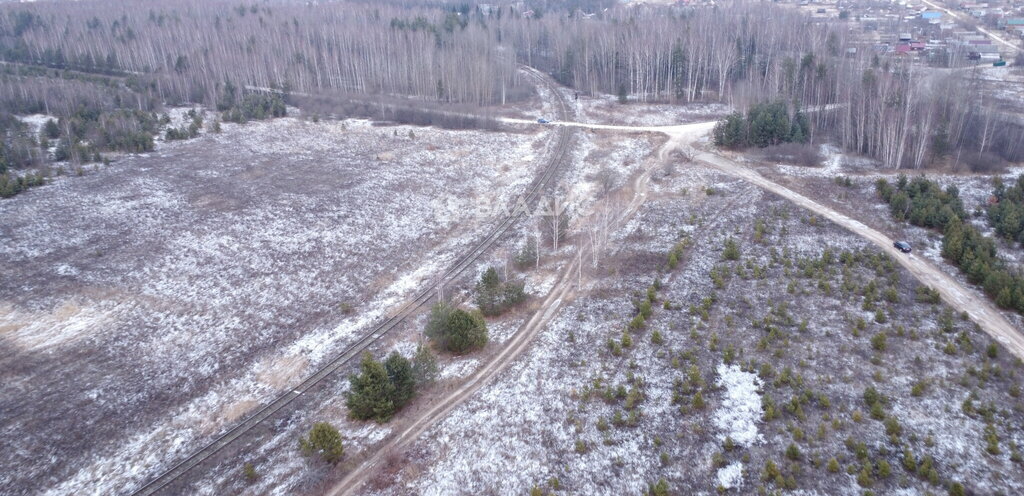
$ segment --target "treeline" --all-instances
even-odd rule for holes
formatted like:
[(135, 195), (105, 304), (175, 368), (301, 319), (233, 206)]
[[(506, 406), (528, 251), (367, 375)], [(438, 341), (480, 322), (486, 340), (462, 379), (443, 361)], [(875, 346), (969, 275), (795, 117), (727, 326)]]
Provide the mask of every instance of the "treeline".
[(718, 123), (713, 130), (713, 140), (716, 145), (727, 148), (740, 148), (755, 146), (762, 148), (783, 143), (806, 143), (811, 133), (810, 124), (806, 115), (797, 108), (791, 119), (787, 105), (783, 102), (752, 104), (745, 116), (740, 112), (734, 112)]
[(841, 108), (827, 113), (829, 120), (822, 123), (844, 149), (873, 157), (893, 168), (922, 168), (937, 164), (950, 163), (955, 166), (965, 166), (980, 173), (1000, 169), (1005, 162), (1024, 160), (1024, 126), (1005, 116), (996, 107), (977, 96), (985, 93), (980, 71), (956, 71), (946, 74), (936, 74), (904, 62), (879, 61), (876, 56), (869, 60), (844, 61), (839, 64), (839, 77), (848, 83), (838, 85), (834, 102), (842, 104)]
[[(49, 171), (43, 166), (55, 162), (69, 162), (80, 164), (101, 161), (103, 152), (145, 152), (153, 149), (153, 139), (158, 127), (156, 113), (157, 105), (119, 80), (72, 72), (19, 66), (1, 65), (0, 70), (0, 108), (3, 114), (3, 144), (0, 173), (7, 169), (22, 169), (16, 174), (6, 176), (3, 194), (10, 197), (32, 186), (44, 184)], [(9, 114), (46, 114), (54, 116), (36, 136), (16, 118)], [(57, 167), (58, 175), (64, 169)]]
[(44, 70), (34, 67), (15, 65), (0, 65), (0, 108), (15, 114), (46, 114), (59, 116), (68, 115), (82, 107), (109, 110), (120, 108), (131, 108), (150, 111), (160, 107), (159, 102), (147, 94), (147, 89), (132, 78), (123, 80), (96, 77), (86, 74), (57, 70)]
[[(165, 135), (165, 139), (169, 141), (178, 140), (184, 140), (193, 138), (197, 136), (203, 124), (203, 116), (194, 109), (190, 109), (185, 115), (191, 120), (187, 125), (180, 128), (167, 128)], [(169, 123), (169, 118), (165, 120)]]
[(844, 23), (813, 23), (796, 11), (764, 3), (737, 2), (713, 9), (682, 7), (659, 8), (651, 6), (612, 9), (593, 18), (544, 19), (531, 25), (545, 25), (539, 36), (527, 26), (517, 30), (514, 42), (523, 62), (546, 69), (562, 82), (584, 92), (618, 94), (621, 101), (638, 100), (702, 101), (718, 100), (742, 109), (752, 103), (780, 100), (823, 109), (806, 116), (809, 122), (808, 139), (820, 135), (836, 140), (843, 149), (878, 159), (888, 167), (916, 169), (947, 164), (983, 172), (998, 170), (1007, 162), (1024, 161), (1024, 126), (1001, 113), (991, 100), (978, 97), (986, 92), (981, 70), (936, 72), (901, 59), (881, 57), (869, 50), (861, 50), (852, 56), (845, 51), (854, 44)]
[[(154, 134), (159, 126), (156, 114), (137, 110), (115, 110), (106, 112), (93, 108), (82, 107), (58, 121), (51, 119), (47, 120), (37, 135), (28, 130), (28, 126), (10, 114), (0, 112), (0, 198), (9, 198), (32, 187), (43, 185), (52, 171), (43, 166), (52, 162), (72, 162), (78, 164), (103, 161), (102, 152), (118, 151), (131, 152), (143, 152), (152, 150)], [(64, 167), (58, 167), (57, 175), (64, 173)]]
[(282, 95), (275, 93), (252, 93), (239, 97), (232, 91), (229, 97), (222, 98), (218, 110), (223, 110), (223, 120), (228, 122), (243, 123), (252, 120), (260, 120), (286, 116), (286, 106)]
[(279, 88), (313, 94), (325, 89), (343, 90), (371, 94), (398, 94), (445, 101), (479, 103), (496, 102), (522, 84), (517, 74), (514, 57), (505, 56), (493, 41), (497, 35), (485, 25), (444, 8), (336, 2), (307, 5), (296, 3), (240, 3), (232, 1), (189, 0), (166, 6), (140, 0), (96, 0), (63, 5), (45, 4), (4, 8), (0, 17), (0, 56), (3, 60), (101, 73), (131, 74), (146, 82), (157, 99), (170, 104), (203, 103), (215, 108), (228, 80), (242, 87)]
[(992, 239), (985, 236), (965, 219), (965, 213), (957, 190), (953, 185), (944, 190), (936, 183), (919, 176), (908, 182), (906, 176), (901, 175), (894, 186), (884, 179), (876, 181), (876, 190), (881, 198), (888, 203), (895, 219), (907, 221), (918, 226), (936, 229), (943, 233), (942, 256), (961, 269), (971, 283), (980, 285), (988, 296), (994, 299), (998, 306), (1024, 314), (1024, 280), (1019, 271), (998, 258), (996, 245)]
[(105, 74), (131, 74), (161, 102), (216, 104), (227, 80), (242, 86), (269, 87), (314, 94), (327, 90), (388, 95), (405, 95), (432, 101), (481, 104), (501, 103), (522, 96), (528, 84), (515, 70), (518, 61), (554, 74), (561, 82), (587, 93), (620, 93), (642, 100), (702, 101), (710, 99), (747, 101), (782, 94), (810, 103), (828, 98), (835, 76), (814, 58), (793, 59), (809, 46), (820, 46), (833, 56), (841, 52), (843, 31), (808, 23), (799, 12), (752, 2), (732, 2), (727, 9), (602, 6), (603, 2), (531, 2), (521, 7), (435, 7), (356, 2), (321, 3), (314, 6), (291, 4), (240, 4), (228, 1), (188, 1), (159, 7), (142, 0), (94, 0), (59, 6), (45, 3), (5, 7), (0, 18), (0, 55), (4, 60)]
[[(43, 185), (49, 172), (43, 170), (47, 164), (66, 162), (81, 164), (104, 161), (104, 154), (111, 152), (140, 153), (153, 151), (156, 137), (164, 127), (167, 141), (191, 139), (197, 136), (203, 127), (203, 115), (191, 109), (186, 116), (191, 120), (179, 128), (167, 127), (171, 120), (167, 114), (158, 114), (156, 105), (150, 111), (132, 107), (143, 100), (127, 98), (127, 87), (99, 85), (92, 81), (82, 81), (76, 78), (57, 80), (58, 86), (51, 88), (52, 78), (21, 77), (9, 74), (0, 77), (0, 81), (14, 83), (0, 85), (0, 107), (21, 113), (48, 113), (57, 117), (47, 120), (37, 136), (14, 115), (0, 110), (0, 197), (10, 197), (33, 186)], [(241, 123), (252, 120), (284, 116), (287, 110), (283, 98), (279, 93), (242, 92), (227, 84), (221, 101), (222, 120)], [(19, 91), (21, 83), (31, 87), (33, 82), (43, 82), (41, 93)], [(220, 132), (220, 120), (215, 120), (210, 127), (213, 132)], [(53, 94), (62, 95), (56, 100), (47, 99)], [(54, 101), (63, 102), (57, 106), (50, 106)]]
[(106, 112), (93, 108), (81, 108), (69, 116), (61, 119), (58, 126), (61, 130), (60, 143), (56, 160), (88, 161), (97, 159), (100, 151), (119, 151), (135, 153), (151, 151), (154, 145), (153, 139), (159, 128), (159, 119), (155, 113), (136, 110), (119, 109)]
[(394, 96), (377, 96), (373, 97), (348, 93), (328, 93), (313, 95), (289, 95), (289, 100), (309, 114), (329, 116), (340, 118), (360, 118), (373, 120), (378, 122), (425, 126), (433, 126), (446, 129), (473, 129), (496, 130), (500, 127), (498, 121), (492, 117), (479, 114), (479, 110), (466, 105), (456, 104), (446, 104), (444, 108), (440, 108), (438, 103), (415, 101)]
[(763, 3), (738, 1), (728, 3), (726, 8), (637, 6), (615, 8), (589, 17), (576, 14), (565, 16), (548, 16), (516, 31), (515, 43), (522, 59), (528, 64), (543, 68), (565, 84), (591, 94), (601, 92), (643, 101), (724, 101), (739, 106), (785, 94), (809, 103), (825, 98), (832, 91), (833, 75), (822, 69), (820, 78), (812, 77), (818, 67), (816, 60), (798, 74), (799, 58), (809, 46), (824, 47), (837, 55), (841, 49), (843, 32), (811, 23), (799, 12)]
[[(33, 88), (40, 76), (25, 74), (9, 80), (10, 90), (0, 88), (0, 101), (72, 112), (81, 99), (119, 108), (151, 110), (158, 104), (200, 103), (220, 109), (233, 88), (259, 87), (309, 95), (344, 93), (447, 104), (494, 105), (527, 96), (529, 84), (517, 70), (517, 62), (537, 67), (584, 94), (618, 94), (623, 101), (721, 101), (743, 109), (753, 103), (779, 100), (830, 109), (806, 115), (805, 140), (821, 135), (833, 137), (844, 149), (873, 157), (893, 168), (916, 168), (949, 163), (987, 171), (1024, 158), (1024, 126), (1011, 122), (984, 99), (980, 70), (934, 73), (903, 60), (881, 57), (865, 49), (850, 57), (849, 30), (841, 23), (814, 23), (798, 11), (768, 3), (738, 0), (714, 7), (623, 5), (599, 8), (601, 1), (528, 2), (524, 5), (476, 6), (423, 2), (241, 3), (225, 0), (187, 0), (162, 7), (143, 0), (87, 0), (79, 2), (0, 6), (0, 57), (7, 61), (91, 72), (109, 82), (78, 80), (57, 91)], [(459, 118), (409, 110), (395, 110), (395, 122), (437, 123)], [(781, 140), (781, 130), (756, 139)], [(356, 104), (349, 113), (370, 113)]]

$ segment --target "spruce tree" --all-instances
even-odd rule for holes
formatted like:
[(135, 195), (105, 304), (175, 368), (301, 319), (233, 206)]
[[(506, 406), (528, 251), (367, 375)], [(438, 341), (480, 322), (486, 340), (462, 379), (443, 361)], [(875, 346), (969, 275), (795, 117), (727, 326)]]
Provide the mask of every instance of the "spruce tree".
[(447, 327), (449, 316), (454, 310), (452, 306), (444, 302), (437, 302), (431, 309), (430, 315), (428, 316), (425, 334), (430, 338), (438, 342), (443, 349), (445, 346), (445, 331)]
[(965, 489), (961, 483), (955, 482), (950, 487), (948, 494), (951, 496), (965, 496)]
[(878, 461), (877, 465), (879, 477), (884, 479), (890, 477), (892, 473), (892, 469), (890, 464), (884, 459)]
[(746, 128), (742, 114), (738, 112), (734, 112), (717, 123), (713, 131), (713, 135), (714, 145), (730, 149), (743, 147), (749, 144), (747, 139)]
[(256, 481), (260, 477), (254, 466), (251, 462), (248, 462), (243, 465), (243, 475), (247, 483), (251, 484)]
[(698, 410), (702, 409), (707, 405), (704, 399), (701, 391), (697, 391), (692, 400), (692, 407)]
[(60, 137), (60, 131), (59, 127), (56, 122), (52, 119), (48, 119), (44, 125), (44, 134), (46, 138), (51, 139), (56, 139)]
[(791, 123), (789, 137), (788, 141), (799, 143), (806, 143), (810, 136), (810, 124), (805, 114), (798, 110), (796, 111)]
[(488, 342), (488, 336), (486, 326), (482, 316), (477, 312), (471, 313), (460, 309), (456, 309), (448, 315), (443, 345), (447, 350), (457, 354), (461, 354), (483, 346)]
[(859, 473), (857, 477), (857, 483), (862, 487), (871, 487), (874, 483), (871, 473), (868, 467), (864, 467)]
[(401, 409), (411, 400), (415, 393), (415, 387), (416, 383), (412, 366), (408, 359), (404, 357), (397, 352), (393, 351), (384, 362), (384, 366), (393, 389), (392, 400), (395, 409)]
[(723, 259), (732, 261), (739, 260), (740, 256), (740, 250), (737, 243), (732, 237), (727, 238), (723, 252)]
[(351, 387), (347, 395), (346, 403), (351, 417), (362, 420), (372, 419), (380, 423), (388, 422), (396, 409), (394, 401), (395, 395), (395, 388), (390, 380), (388, 372), (384, 365), (374, 359), (370, 353), (364, 353), (361, 365), (361, 373), (350, 377)]
[(834, 456), (828, 462), (827, 466), (827, 470), (832, 473), (837, 473), (840, 469), (838, 461)]
[[(344, 450), (341, 436), (337, 429), (328, 423), (324, 422), (317, 422), (313, 426), (308, 435), (300, 438), (299, 443), (300, 449), (305, 456), (318, 456), (324, 461), (332, 464), (340, 461), (344, 454)], [(255, 475), (255, 469), (251, 471)], [(249, 472), (247, 468), (247, 478)]]
[(413, 375), (417, 384), (425, 384), (432, 383), (438, 377), (438, 367), (436, 358), (427, 346), (419, 345), (412, 363)]
[(790, 459), (795, 461), (801, 459), (801, 453), (799, 449), (795, 444), (791, 443), (787, 448), (785, 453), (786, 457)]
[(485, 315), (491, 316), (500, 314), (502, 309), (502, 282), (495, 268), (489, 267), (482, 275), (480, 280), (476, 286), (476, 303), (481, 312)]

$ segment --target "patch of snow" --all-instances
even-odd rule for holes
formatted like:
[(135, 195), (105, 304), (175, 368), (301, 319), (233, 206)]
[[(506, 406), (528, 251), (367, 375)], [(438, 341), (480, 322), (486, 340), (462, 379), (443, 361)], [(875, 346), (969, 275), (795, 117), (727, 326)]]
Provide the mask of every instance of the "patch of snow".
[(56, 117), (44, 114), (31, 114), (33, 115), (19, 116), (17, 118), (28, 126), (36, 136), (38, 136), (46, 122), (50, 120), (58, 121), (59, 119)]
[(440, 379), (447, 379), (460, 378), (466, 376), (475, 369), (479, 362), (479, 360), (475, 358), (468, 358), (464, 359), (456, 359), (443, 366), (440, 375)]
[(660, 126), (716, 119), (728, 113), (732, 109), (728, 105), (713, 103), (690, 103), (686, 104), (648, 103), (632, 99), (628, 104), (619, 104), (617, 95), (602, 94), (591, 97), (582, 96), (574, 103), (581, 122), (597, 124), (611, 124), (641, 126)]
[(391, 349), (391, 350), (386, 353), (397, 352), (404, 357), (411, 359), (415, 354), (419, 343), (410, 340), (406, 340), (394, 344)]
[(719, 469), (716, 475), (719, 486), (728, 489), (742, 487), (743, 477), (743, 466), (742, 462), (737, 461)]
[(727, 365), (723, 363), (717, 367), (718, 379), (718, 385), (725, 388), (724, 398), (721, 406), (714, 416), (714, 425), (720, 430), (719, 439), (724, 441), (727, 436), (737, 444), (747, 446), (758, 443), (763, 441), (763, 436), (759, 434), (757, 425), (761, 417), (761, 396), (758, 390), (761, 384), (757, 374), (743, 371), (738, 365)]

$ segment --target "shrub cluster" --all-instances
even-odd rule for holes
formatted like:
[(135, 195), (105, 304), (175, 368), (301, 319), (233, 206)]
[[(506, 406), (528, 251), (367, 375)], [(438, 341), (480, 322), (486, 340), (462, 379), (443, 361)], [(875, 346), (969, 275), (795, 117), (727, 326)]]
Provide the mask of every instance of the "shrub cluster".
[(476, 311), (466, 311), (452, 306), (446, 303), (441, 302), (434, 305), (429, 316), (425, 333), (441, 348), (456, 354), (462, 354), (483, 347), (488, 342), (488, 333), (484, 319), (481, 313)]
[(189, 110), (187, 114), (191, 121), (188, 125), (178, 129), (171, 128), (167, 129), (165, 137), (168, 140), (186, 140), (196, 137), (203, 124), (203, 116), (194, 110)]
[(986, 213), (989, 223), (995, 230), (998, 235), (1012, 241), (1024, 244), (1024, 175), (1021, 175), (1011, 187), (1007, 188), (1000, 177), (995, 177), (993, 195), (995, 202), (987, 207)]
[(223, 121), (239, 123), (244, 123), (250, 120), (260, 120), (286, 116), (286, 109), (284, 101), (281, 95), (274, 93), (254, 93), (246, 95), (223, 112)]
[[(150, 112), (123, 109), (105, 112), (83, 108), (70, 117), (68, 125), (63, 127), (70, 129), (70, 136), (65, 136), (62, 140), (73, 146), (81, 140), (86, 140), (90, 145), (92, 151), (114, 150), (135, 153), (153, 151), (153, 137), (158, 130), (158, 121), (156, 115)], [(70, 157), (83, 162), (86, 157)]]
[(752, 105), (748, 110), (745, 116), (739, 112), (732, 113), (716, 125), (713, 132), (715, 146), (734, 149), (755, 146), (762, 148), (783, 143), (805, 143), (808, 139), (810, 131), (810, 124), (805, 114), (797, 110), (791, 118), (785, 103), (779, 101)]
[(360, 373), (350, 376), (351, 387), (345, 400), (351, 417), (362, 420), (374, 420), (380, 423), (388, 422), (395, 412), (403, 407), (413, 398), (416, 388), (416, 382), (413, 367), (410, 361), (396, 352), (392, 352), (383, 363), (378, 361), (368, 352), (363, 355)]
[(957, 188), (951, 185), (944, 190), (936, 183), (919, 176), (910, 181), (905, 175), (899, 175), (895, 187), (883, 178), (876, 181), (876, 191), (883, 200), (889, 204), (890, 212), (895, 219), (923, 227), (943, 229), (952, 217), (965, 218), (966, 215)]
[(9, 198), (31, 187), (37, 186), (45, 184), (45, 175), (38, 171), (34, 173), (30, 173), (18, 176), (7, 173), (0, 174), (0, 198)]
[[(0, 111), (0, 174), (6, 173), (9, 169), (28, 166), (36, 162), (38, 158), (38, 153), (36, 149), (36, 140), (25, 124), (12, 114), (5, 111)], [(53, 123), (52, 119), (47, 123)]]
[(484, 272), (476, 286), (476, 303), (483, 315), (488, 316), (498, 316), (510, 308), (523, 302), (526, 297), (523, 282), (502, 281), (496, 270), (492, 266)]
[[(963, 271), (972, 283), (981, 285), (987, 295), (995, 300), (1000, 307), (1024, 313), (1024, 279), (1018, 271), (1009, 267), (998, 257), (995, 243), (970, 224), (963, 221), (965, 214), (957, 189), (952, 186), (942, 190), (937, 183), (921, 177), (909, 181), (902, 174), (894, 187), (882, 178), (876, 184), (876, 189), (880, 197), (889, 203), (891, 212), (895, 219), (908, 221), (912, 224), (943, 231), (942, 255)], [(1003, 207), (1009, 213), (1011, 207)]]
[[(324, 461), (332, 464), (340, 461), (344, 453), (342, 439), (339, 431), (327, 422), (318, 422), (313, 425), (308, 435), (300, 438), (299, 443), (300, 449), (305, 456), (317, 456)], [(254, 467), (248, 462), (244, 468), (244, 474), (247, 480), (252, 481), (258, 477)]]

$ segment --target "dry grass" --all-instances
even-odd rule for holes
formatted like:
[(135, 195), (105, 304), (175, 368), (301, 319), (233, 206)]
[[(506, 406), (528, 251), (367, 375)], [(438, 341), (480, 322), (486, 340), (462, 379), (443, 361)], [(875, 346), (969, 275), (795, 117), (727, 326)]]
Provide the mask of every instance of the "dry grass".
[(260, 381), (278, 390), (285, 388), (297, 378), (305, 376), (309, 365), (308, 361), (304, 356), (298, 355), (288, 355), (264, 360), (258, 367), (259, 372), (257, 376)]

